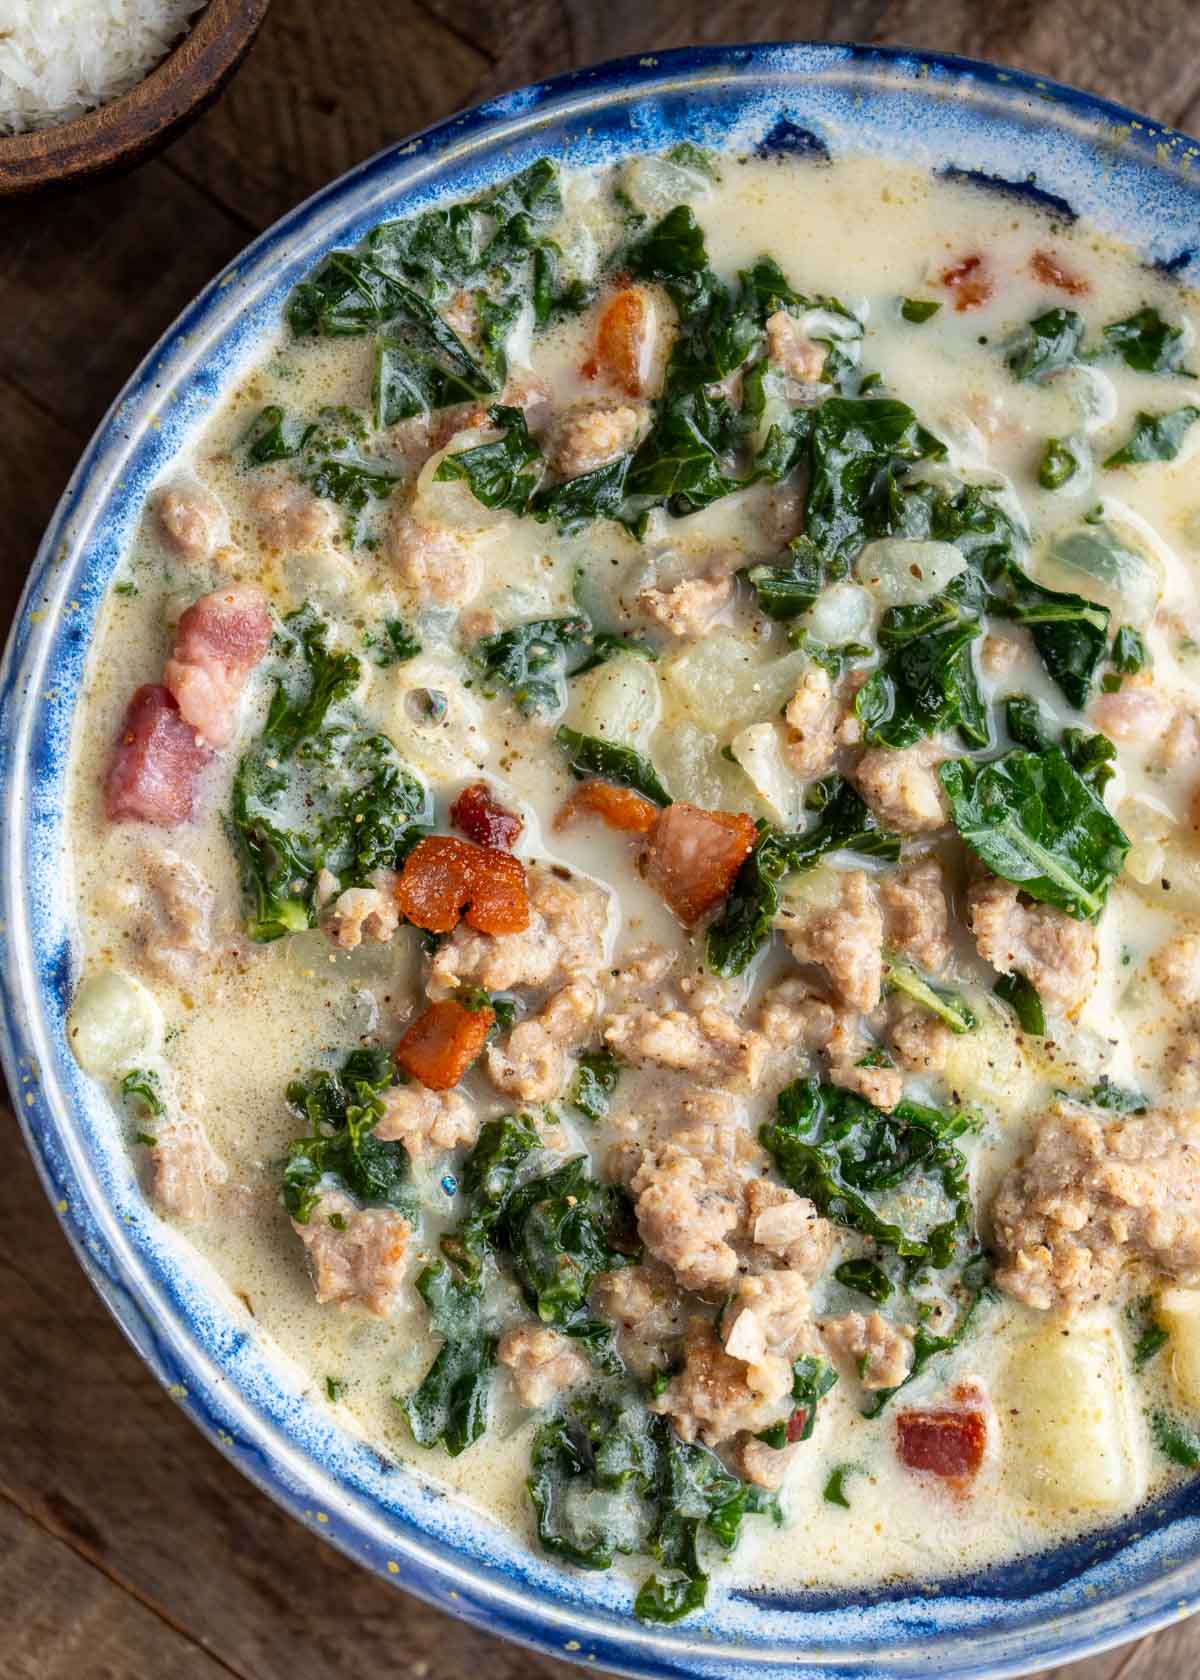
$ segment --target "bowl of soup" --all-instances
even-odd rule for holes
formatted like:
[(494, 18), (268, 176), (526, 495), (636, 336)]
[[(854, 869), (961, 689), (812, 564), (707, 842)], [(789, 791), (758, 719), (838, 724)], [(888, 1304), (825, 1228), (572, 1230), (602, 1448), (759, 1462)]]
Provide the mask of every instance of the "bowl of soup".
[(633, 1674), (1008, 1675), (1067, 1659), (1156, 1626), (1194, 1603), (1200, 1422), (1200, 670), (1197, 283), (1190, 142), (1089, 97), (963, 61), (845, 46), (690, 51), (583, 72), (486, 104), (362, 165), (264, 234), (175, 324), (118, 400), (80, 463), (33, 573), (4, 664), (5, 1065), (34, 1154), (82, 1263), (141, 1353), (223, 1451), (298, 1518), (398, 1585), (541, 1650)]

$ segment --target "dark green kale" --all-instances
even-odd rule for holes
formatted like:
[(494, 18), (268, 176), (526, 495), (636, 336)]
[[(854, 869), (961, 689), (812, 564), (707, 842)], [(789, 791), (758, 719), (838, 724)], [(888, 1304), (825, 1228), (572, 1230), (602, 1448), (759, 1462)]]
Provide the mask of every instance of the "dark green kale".
[(746, 480), (727, 468), (725, 463), (737, 441), (734, 410), (724, 396), (711, 396), (702, 388), (683, 392), (663, 404), (653, 428), (630, 460), (624, 484), (627, 506), (622, 518), (637, 520), (651, 508), (663, 506), (675, 517), (685, 517), (740, 489)]
[(572, 535), (599, 517), (619, 519), (626, 502), (626, 480), (633, 455), (625, 454), (589, 472), (541, 490), (533, 497), (529, 510), (536, 520), (556, 524), (561, 535)]
[(990, 612), (1029, 626), (1036, 648), (1047, 670), (1070, 703), (1082, 710), (1087, 704), (1096, 672), (1105, 656), (1108, 644), (1109, 609), (1079, 595), (1052, 590), (1034, 582), (1013, 562), (993, 574), (993, 596), (988, 604)]
[(241, 441), (247, 463), (255, 467), (279, 460), (288, 459), (297, 454), (301, 446), (302, 428), (293, 420), (289, 420), (281, 405), (268, 405), (261, 410), (244, 433)]
[(1052, 437), (1046, 443), (1038, 468), (1037, 479), (1042, 488), (1056, 491), (1074, 477), (1080, 466), (1079, 457), (1069, 441)]
[(515, 1182), (518, 1171), (540, 1146), (537, 1134), (525, 1119), (510, 1115), (486, 1122), (463, 1168), (460, 1187), (471, 1210), (463, 1223), (440, 1239), (442, 1252), (460, 1274), (470, 1280), (477, 1279), (492, 1249), (493, 1235), (506, 1199)]
[(967, 571), (954, 580), (941, 595), (915, 605), (890, 607), (882, 616), (877, 639), (886, 659), (858, 691), (854, 708), (868, 743), (900, 748), (958, 725), (972, 746), (986, 746), (990, 732), (969, 645), (982, 634), (981, 593), (975, 575)]
[(502, 432), (501, 438), (444, 456), (435, 475), (437, 481), (464, 480), (476, 498), (489, 509), (509, 509), (519, 514), (526, 511), (541, 478), (543, 459), (541, 448), (529, 435), (523, 410), (497, 404), (489, 410), (489, 422)]
[(470, 651), (470, 660), (480, 675), (483, 694), (492, 696), (501, 688), (508, 689), (518, 710), (527, 715), (546, 710), (561, 710), (566, 702), (565, 678), (568, 653), (586, 643), (592, 630), (589, 620), (577, 615), (531, 621), (480, 639)]
[(958, 833), (994, 873), (1013, 882), (1034, 898), (1057, 906), (1079, 920), (1094, 918), (1103, 906), (1109, 887), (1122, 868), (1130, 843), (1099, 797), (1074, 768), (1061, 748), (1051, 747), (1035, 753), (1019, 746), (985, 765), (961, 759), (940, 765), (939, 774)]
[(426, 788), (402, 765), (388, 737), (369, 731), (343, 704), (359, 680), (360, 663), (354, 655), (327, 649), (327, 627), (306, 609), (285, 621), (288, 676), (278, 678), (262, 733), (240, 759), (234, 778), (229, 826), (239, 858), (246, 909), (245, 927), (251, 938), (262, 943), (314, 925), (316, 880), (322, 868), (332, 871), (343, 887), (367, 885), (374, 870), (392, 865), (412, 824), (429, 816)]
[(1030, 980), (1016, 972), (1002, 976), (993, 987), (994, 995), (1011, 1008), (1023, 1032), (1033, 1036), (1046, 1036), (1046, 1022), (1044, 1009), (1040, 996)]
[(597, 777), (621, 786), (629, 787), (660, 806), (670, 805), (671, 797), (650, 761), (630, 746), (586, 735), (563, 725), (556, 732), (555, 739), (567, 754), (571, 771), (579, 779)]
[(943, 459), (946, 447), (922, 426), (908, 405), (891, 398), (857, 399), (831, 397), (814, 412), (810, 445), (811, 474), (806, 500), (805, 532), (826, 565), (829, 577), (845, 576), (858, 550), (871, 537), (890, 533), (900, 477), (916, 461)]
[[(545, 231), (562, 210), (557, 171), (551, 160), (541, 159), (507, 183), (470, 201), (379, 225), (361, 251), (335, 251), (293, 291), (286, 314), (296, 337), (378, 334), (375, 388), (376, 423), (383, 426), (461, 401), (475, 401), (499, 391), (505, 375), (505, 342), (526, 294), (532, 293), (539, 325), (560, 309), (582, 307), (587, 290), (559, 280), (559, 252)], [(472, 302), (478, 323), (481, 356), (477, 359), (434, 307), (460, 295)]]
[[(951, 1140), (965, 1130), (966, 1118), (905, 1101), (886, 1114), (856, 1094), (811, 1078), (794, 1081), (778, 1095), (776, 1120), (761, 1127), (760, 1138), (790, 1188), (810, 1198), (824, 1215), (895, 1250), (900, 1257), (925, 1259), (938, 1268), (949, 1265), (970, 1233), (971, 1203), (966, 1160)], [(948, 1204), (947, 1214), (921, 1231), (908, 1231), (884, 1209), (890, 1193), (903, 1187), (907, 1200), (925, 1205)]]
[(1115, 671), (1125, 675), (1138, 673), (1149, 664), (1149, 656), (1142, 636), (1131, 626), (1125, 625), (1119, 629), (1113, 641), (1110, 658)]
[(599, 1121), (607, 1115), (620, 1075), (620, 1064), (610, 1050), (601, 1050), (583, 1053), (578, 1057), (576, 1071), (570, 1087), (569, 1101), (592, 1121)]
[(588, 651), (581, 663), (572, 667), (567, 673), (568, 678), (575, 678), (585, 674), (614, 658), (627, 655), (656, 662), (659, 656), (657, 651), (649, 644), (637, 636), (613, 632), (599, 631), (591, 633), (587, 640)]
[(786, 1428), (786, 1442), (790, 1443), (809, 1440), (815, 1428), (820, 1400), (836, 1385), (838, 1378), (836, 1370), (824, 1360), (807, 1354), (796, 1360), (793, 1366), (792, 1398), (794, 1410)]
[(1200, 416), (1200, 408), (1187, 405), (1161, 416), (1138, 411), (1129, 440), (1103, 462), (1105, 468), (1176, 459), (1187, 431)]
[(1100, 794), (1115, 772), (1116, 745), (1102, 734), (1091, 734), (1076, 728), (1064, 729), (1056, 743), (1054, 736), (1052, 719), (1038, 701), (1028, 696), (1009, 696), (1005, 702), (1006, 726), (1015, 743), (1038, 754), (1055, 744), (1062, 749), (1072, 766), (1095, 793)]
[(641, 1253), (628, 1197), (622, 1189), (590, 1177), (588, 1156), (573, 1157), (551, 1172), (522, 1183), (507, 1194), (494, 1239), (505, 1252), (529, 1304), (543, 1322), (566, 1328), (583, 1314), (594, 1277), (633, 1262)]
[(415, 1284), (428, 1309), (433, 1330), (445, 1340), (417, 1389), (399, 1401), (416, 1443), (429, 1448), (440, 1443), (450, 1456), (457, 1456), (485, 1433), (488, 1424), (491, 1372), (495, 1362), (496, 1341), (483, 1324), (483, 1282), (457, 1277), (447, 1262), (439, 1259), (422, 1270)]
[(850, 1502), (845, 1492), (845, 1481), (848, 1476), (857, 1472), (857, 1466), (850, 1464), (837, 1465), (829, 1476), (823, 1489), (823, 1498), (826, 1502), (850, 1510)]
[(760, 608), (770, 618), (777, 621), (788, 621), (806, 612), (813, 606), (828, 583), (835, 581), (835, 576), (810, 538), (801, 535), (789, 544), (787, 559), (780, 562), (760, 563), (748, 568), (741, 574), (753, 590)]
[(879, 1303), (887, 1301), (894, 1292), (894, 1285), (886, 1272), (875, 1262), (866, 1258), (857, 1258), (844, 1261), (835, 1268), (834, 1275), (837, 1281)]
[(328, 1177), (362, 1204), (398, 1207), (407, 1206), (408, 1156), (401, 1142), (385, 1142), (374, 1136), (374, 1128), (385, 1111), (379, 1095), (395, 1082), (395, 1067), (387, 1051), (360, 1049), (347, 1054), (339, 1070), (312, 1071), (305, 1079), (291, 1082), (285, 1091), (288, 1108), (309, 1127), (308, 1134), (290, 1142), (282, 1177), (281, 1201), (294, 1220), (306, 1224), (320, 1203), (322, 1181)]
[(815, 785), (812, 794), (822, 802), (816, 821), (803, 833), (784, 833), (761, 821), (756, 846), (741, 867), (723, 907), (709, 928), (706, 951), (708, 968), (726, 979), (741, 974), (770, 935), (779, 905), (779, 884), (785, 876), (809, 869), (830, 852), (845, 850), (893, 860), (899, 856), (900, 839), (882, 829), (869, 808), (849, 783), (834, 775)]
[(1131, 1359), (1135, 1371), (1140, 1371), (1154, 1358), (1169, 1341), (1169, 1333), (1155, 1321), (1153, 1297), (1146, 1296), (1129, 1306), (1128, 1313), (1134, 1337)]
[(886, 964), (885, 977), (888, 989), (902, 993), (940, 1018), (955, 1034), (964, 1034), (978, 1026), (978, 1018), (961, 993), (933, 981), (912, 966), (902, 962), (890, 961)]
[(1162, 1411), (1154, 1411), (1150, 1418), (1154, 1441), (1159, 1451), (1178, 1466), (1187, 1469), (1200, 1469), (1200, 1437)]
[(1073, 309), (1054, 307), (1033, 320), (1019, 333), (1007, 358), (1007, 365), (1014, 378), (1021, 381), (1044, 381), (1073, 363), (1077, 358), (1085, 327), (1081, 316)]
[(1147, 1098), (1142, 1092), (1115, 1084), (1107, 1076), (1103, 1076), (1080, 1100), (1089, 1105), (1119, 1114), (1145, 1113), (1149, 1105)]
[(986, 1254), (977, 1253), (964, 1263), (954, 1291), (962, 1302), (956, 1321), (950, 1331), (942, 1335), (933, 1334), (922, 1322), (916, 1326), (913, 1339), (913, 1361), (909, 1373), (902, 1382), (894, 1387), (875, 1391), (864, 1411), (866, 1417), (877, 1416), (897, 1392), (916, 1379), (934, 1359), (957, 1348), (974, 1325), (981, 1307), (999, 1298), (991, 1282), (991, 1263)]
[(1137, 371), (1152, 373), (1186, 373), (1181, 364), (1185, 346), (1183, 327), (1165, 322), (1155, 307), (1145, 306), (1128, 317), (1103, 327), (1103, 335), (1109, 347), (1123, 358), (1127, 365)]
[(900, 315), (906, 321), (912, 324), (923, 324), (941, 310), (941, 302), (930, 299), (905, 298), (900, 305)]
[(155, 1119), (161, 1118), (166, 1112), (159, 1075), (152, 1069), (133, 1068), (123, 1076), (120, 1087), (123, 1098), (127, 1101), (133, 1099), (144, 1113)]
[(377, 343), (373, 383), (373, 407), (376, 426), (385, 427), (458, 403), (473, 403), (499, 392), (503, 382), (503, 374), (485, 365), (469, 351), (461, 339), (416, 292), (396, 284), (396, 304)]
[(380, 635), (364, 632), (363, 645), (373, 651), (375, 664), (382, 669), (408, 661), (418, 656), (422, 650), (422, 643), (401, 619), (385, 620)]

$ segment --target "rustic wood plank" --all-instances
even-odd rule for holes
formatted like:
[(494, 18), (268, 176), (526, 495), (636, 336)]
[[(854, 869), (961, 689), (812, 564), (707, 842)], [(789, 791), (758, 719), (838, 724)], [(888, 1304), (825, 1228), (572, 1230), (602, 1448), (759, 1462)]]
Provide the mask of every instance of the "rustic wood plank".
[(0, 373), (0, 435), (10, 442), (0, 453), (0, 506), (5, 512), (5, 564), (0, 570), (0, 623), (6, 627), (15, 610), (24, 581), (41, 536), (79, 454), (86, 434), (64, 425)]
[(412, 0), (358, 0), (352, 5), (333, 8), (324, 0), (293, 0), (270, 11), (247, 71), (234, 80), (222, 101), (167, 153), (169, 163), (184, 177), (261, 228), (304, 197), (367, 156), (471, 102), (492, 61), (488, 54)]
[(1200, 92), (1200, 7), (1175, 0), (1151, 0), (1135, 8), (1114, 6), (1111, 0), (1079, 0), (1078, 4), (1048, 4), (1043, 0), (1008, 0), (1007, 4), (983, 5), (977, 0), (771, 0), (759, 6), (751, 0), (685, 0), (678, 6), (660, 7), (642, 0), (539, 0), (535, 11), (515, 0), (502, 0), (503, 31), (482, 20), (497, 10), (476, 0), (427, 0), (442, 15), (455, 14), (469, 33), (482, 28), (488, 41), (509, 39), (486, 83), (496, 89), (583, 63), (693, 43), (798, 39), (855, 39), (915, 46), (1005, 62), (1098, 91), (1168, 122), (1195, 120)]
[(0, 1499), (0, 1619), (5, 1680), (132, 1680), (133, 1675), (160, 1680), (240, 1680), (233, 1670), (211, 1657), (200, 1645), (138, 1602), (136, 1598), (4, 1500)]
[(25, 206), (0, 207), (0, 297), (4, 311), (4, 373), (47, 413), (82, 436), (89, 434), (129, 373), (174, 316), (246, 241), (251, 225), (211, 203), (202, 192), (183, 184), (157, 160), (133, 175)]
[[(567, 1665), (538, 1658), (450, 1620), (360, 1569), (285, 1516), (216, 1453), (150, 1377), (86, 1282), (60, 1233), (26, 1156), (12, 1114), (0, 1113), (0, 1366), (10, 1377), (0, 1388), (0, 1496), (25, 1512), (54, 1542), (128, 1587), (142, 1603), (192, 1633), (227, 1670), (258, 1680), (346, 1680), (362, 1674), (402, 1674), (432, 1680), (461, 1680), (466, 1673), (486, 1672), (489, 1680), (567, 1680)], [(125, 1664), (111, 1668), (112, 1680), (169, 1680), (177, 1670), (138, 1659), (132, 1644)], [(0, 1528), (0, 1629), (13, 1624), (1, 1610), (24, 1576), (10, 1572)], [(30, 1668), (31, 1680), (67, 1680), (69, 1669)], [(208, 1668), (178, 1669), (189, 1680), (211, 1680)]]

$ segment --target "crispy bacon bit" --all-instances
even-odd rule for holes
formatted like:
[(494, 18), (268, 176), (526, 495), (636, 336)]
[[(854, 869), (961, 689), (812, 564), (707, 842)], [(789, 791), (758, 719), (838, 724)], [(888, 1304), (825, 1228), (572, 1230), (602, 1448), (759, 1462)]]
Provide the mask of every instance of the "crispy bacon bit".
[(445, 1091), (457, 1085), (470, 1065), (479, 1055), (496, 1018), (492, 1008), (468, 1009), (451, 998), (430, 1004), (411, 1024), (396, 1047), (393, 1057), (401, 1070), (430, 1090)]
[(200, 597), (180, 617), (174, 651), (165, 668), (164, 682), (176, 700), (183, 719), (215, 746), (227, 745), (236, 731), (238, 703), (248, 675), (268, 651), (272, 627), (268, 606), (260, 590), (252, 585), (236, 585)]
[(994, 282), (982, 256), (972, 253), (943, 271), (939, 282), (954, 294), (956, 311), (962, 312), (978, 308), (991, 297), (994, 289)]
[(685, 925), (690, 925), (727, 895), (739, 868), (755, 844), (756, 827), (749, 815), (707, 810), (681, 801), (658, 813), (648, 838), (645, 876)]
[(135, 692), (129, 704), (106, 781), (105, 808), (109, 820), (137, 819), (169, 828), (192, 820), (197, 776), (213, 755), (197, 740), (196, 731), (181, 718), (175, 700), (163, 685), (144, 685)]
[(524, 824), (521, 817), (510, 811), (497, 800), (486, 782), (478, 781), (465, 788), (450, 807), (450, 822), (470, 839), (481, 846), (510, 851), (522, 832)]
[(982, 1462), (987, 1440), (987, 1421), (984, 1412), (966, 1409), (925, 1411), (913, 1410), (902, 1411), (897, 1418), (898, 1451), (901, 1462), (910, 1469), (928, 1472), (947, 1479), (965, 1479), (975, 1476)]
[(1029, 267), (1036, 278), (1044, 284), (1055, 287), (1073, 296), (1086, 295), (1090, 289), (1090, 284), (1086, 279), (1065, 267), (1054, 253), (1039, 249), (1033, 253)]
[(602, 377), (632, 397), (641, 396), (646, 390), (654, 332), (654, 310), (645, 292), (636, 286), (627, 286), (617, 292), (604, 308), (597, 324), (595, 353), (584, 364), (582, 372), (589, 379)]
[(529, 926), (530, 912), (524, 864), (506, 852), (449, 836), (432, 836), (419, 842), (407, 859), (397, 885), (397, 901), (404, 916), (415, 925), (434, 932), (451, 932), (462, 915), (469, 926), (487, 934), (521, 932)]
[(554, 817), (553, 826), (556, 831), (561, 831), (571, 825), (579, 816), (598, 815), (608, 826), (623, 832), (645, 834), (651, 830), (659, 814), (659, 809), (654, 803), (630, 789), (617, 787), (598, 778), (583, 782), (562, 804)]

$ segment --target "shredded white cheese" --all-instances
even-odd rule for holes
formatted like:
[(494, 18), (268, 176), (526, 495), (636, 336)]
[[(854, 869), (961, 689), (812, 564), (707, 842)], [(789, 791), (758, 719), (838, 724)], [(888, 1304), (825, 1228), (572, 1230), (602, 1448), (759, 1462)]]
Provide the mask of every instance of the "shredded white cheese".
[(109, 102), (132, 89), (165, 57), (202, 6), (202, 0), (0, 0), (0, 136), (58, 125)]

